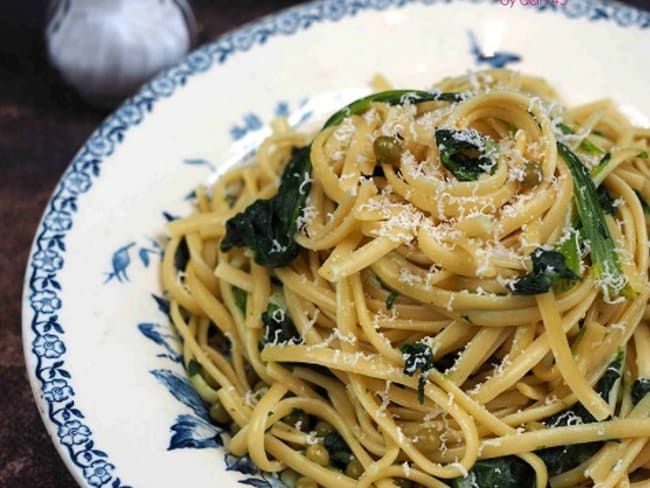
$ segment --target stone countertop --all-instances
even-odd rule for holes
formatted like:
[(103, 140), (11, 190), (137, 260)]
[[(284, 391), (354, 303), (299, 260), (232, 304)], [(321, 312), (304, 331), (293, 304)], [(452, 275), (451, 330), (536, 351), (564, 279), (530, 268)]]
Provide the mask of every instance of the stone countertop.
[[(3, 234), (0, 244), (0, 359), (0, 487), (31, 487), (70, 488), (77, 486), (59, 457), (44, 428), (33, 400), (24, 365), (21, 338), (21, 292), (24, 269), (33, 235), (45, 205), (56, 183), (78, 149), (109, 112), (91, 108), (63, 84), (46, 62), (43, 42), (44, 2), (36, 0), (8, 0), (0, 3), (0, 175), (0, 222)], [(301, 2), (294, 0), (195, 0), (193, 4), (200, 28), (199, 42), (203, 43), (237, 26), (271, 12)], [(626, 3), (650, 10), (650, 0), (631, 0)]]

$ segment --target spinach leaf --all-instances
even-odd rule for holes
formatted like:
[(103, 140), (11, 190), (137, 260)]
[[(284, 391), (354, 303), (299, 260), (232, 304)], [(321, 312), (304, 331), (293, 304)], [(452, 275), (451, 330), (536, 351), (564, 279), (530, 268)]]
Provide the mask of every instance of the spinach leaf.
[(565, 256), (561, 253), (556, 251), (547, 251), (541, 248), (537, 248), (531, 255), (533, 270), (529, 273), (521, 277), (508, 285), (512, 292), (516, 294), (529, 295), (533, 295), (547, 292), (558, 279), (579, 280), (580, 276), (570, 268), (567, 264)]
[[(515, 456), (506, 456), (492, 459), (477, 461), (466, 477), (454, 479), (451, 484), (451, 488), (508, 488), (535, 487), (535, 474), (533, 469), (525, 462)], [(574, 468), (594, 455), (602, 447), (602, 442), (586, 443), (540, 449), (534, 452), (545, 462), (550, 476), (555, 476)], [(621, 376), (624, 359), (624, 353), (620, 348), (614, 359), (609, 365), (606, 371), (597, 384), (596, 391), (607, 401), (618, 392), (614, 387)], [(549, 428), (573, 424), (590, 423), (596, 421), (581, 403), (573, 407), (548, 418), (544, 423)]]
[(535, 486), (535, 472), (526, 462), (515, 456), (506, 456), (504, 457), (477, 461), (468, 473), (466, 477), (456, 478), (451, 483), (451, 488), (512, 488), (531, 487)]
[(441, 161), (445, 167), (460, 181), (476, 181), (481, 174), (488, 172), (492, 173), (496, 166), (492, 156), (497, 146), (492, 140), (474, 130), (464, 130), (436, 129), (435, 134), (436, 142), (440, 151)]
[(630, 299), (635, 298), (635, 293), (621, 269), (618, 255), (615, 244), (605, 220), (605, 215), (599, 203), (596, 189), (589, 172), (579, 159), (567, 146), (558, 142), (557, 145), (559, 154), (566, 162), (571, 172), (574, 182), (574, 202), (583, 228), (585, 239), (589, 241), (593, 275), (596, 280), (601, 282), (609, 295), (614, 297), (620, 295)]
[(576, 445), (559, 446), (540, 450), (536, 454), (545, 462), (550, 476), (555, 476), (570, 470), (574, 468), (595, 455), (603, 444), (599, 442), (593, 442)]
[[(587, 443), (553, 447), (539, 450), (535, 452), (545, 462), (550, 476), (555, 476), (574, 468), (594, 455), (602, 446), (602, 442)], [(615, 386), (621, 377), (624, 360), (624, 351), (619, 350), (596, 386), (596, 390), (604, 400), (609, 402), (611, 397), (617, 394)], [(571, 408), (550, 417), (543, 422), (548, 428), (577, 424), (592, 423), (597, 420), (579, 403)]]
[(397, 292), (391, 291), (387, 297), (386, 300), (385, 305), (387, 310), (390, 310), (392, 307), (396, 298), (399, 296)]
[(646, 378), (641, 378), (636, 380), (633, 384), (631, 393), (632, 399), (633, 404), (635, 405), (641, 401), (650, 391), (650, 379)]
[(264, 326), (264, 335), (260, 341), (260, 349), (269, 344), (300, 344), (302, 339), (288, 313), (287, 310), (274, 303), (270, 303), (261, 318)]
[[(565, 257), (566, 266), (578, 276), (581, 270), (581, 248), (583, 237), (581, 228), (576, 229), (572, 229), (570, 235), (564, 240), (557, 244), (555, 250), (560, 253)], [(553, 283), (553, 290), (557, 293), (561, 293), (570, 289), (576, 284), (577, 280), (573, 279), (560, 278)]]
[(413, 376), (419, 368), (420, 372), (418, 383), (418, 400), (420, 404), (424, 404), (424, 388), (426, 381), (427, 373), (434, 367), (433, 360), (433, 354), (430, 347), (424, 343), (419, 342), (417, 343), (408, 343), (404, 344), (400, 347), (405, 362), (403, 372), (409, 376)]
[(269, 199), (259, 199), (226, 222), (226, 234), (220, 245), (222, 251), (227, 251), (234, 246), (251, 248), (255, 253), (255, 260), (258, 264), (274, 268), (288, 265), (298, 255), (299, 247), (294, 238), (297, 228), (297, 221), (301, 214), (311, 187), (310, 176), (311, 166), (309, 145), (301, 148), (294, 148), (291, 158), (283, 173), (277, 194)]

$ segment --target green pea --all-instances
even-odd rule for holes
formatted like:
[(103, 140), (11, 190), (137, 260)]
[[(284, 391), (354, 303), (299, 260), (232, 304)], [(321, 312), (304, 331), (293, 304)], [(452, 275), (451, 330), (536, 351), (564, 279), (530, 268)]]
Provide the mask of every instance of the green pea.
[(305, 454), (308, 459), (322, 466), (326, 466), (329, 464), (330, 458), (329, 454), (327, 450), (323, 445), (319, 444), (311, 444), (306, 450)]
[(423, 444), (426, 448), (430, 450), (439, 448), (440, 444), (439, 434), (437, 430), (431, 426), (427, 428), (422, 428), (417, 432), (418, 442), (419, 443)]
[(359, 479), (363, 473), (364, 469), (360, 462), (354, 456), (348, 464), (345, 470), (345, 475), (354, 479)]
[(201, 375), (207, 384), (212, 388), (216, 390), (218, 390), (219, 389), (221, 385), (208, 373), (202, 368), (201, 369)]
[(218, 398), (212, 405), (209, 410), (209, 414), (212, 419), (219, 424), (226, 425), (231, 421), (231, 417), (227, 410)]
[(283, 421), (290, 426), (294, 427), (299, 425), (300, 430), (304, 432), (309, 432), (313, 423), (312, 417), (300, 409), (294, 409), (290, 414), (284, 417)]
[(399, 140), (397, 138), (386, 136), (381, 136), (374, 140), (373, 147), (376, 160), (379, 164), (391, 164), (396, 165), (400, 162), (402, 151), (402, 147)]
[(325, 421), (319, 420), (316, 424), (314, 429), (318, 437), (324, 437), (328, 434), (335, 431), (332, 425)]
[(527, 189), (532, 188), (538, 185), (542, 182), (543, 178), (543, 174), (541, 165), (537, 162), (533, 161), (526, 161), (524, 168), (524, 178), (522, 182), (522, 186)]
[(286, 469), (281, 473), (280, 478), (283, 483), (289, 488), (296, 488), (297, 483), (301, 475), (298, 473), (290, 469)]
[(297, 480), (296, 488), (318, 488), (318, 484), (315, 481), (311, 479), (306, 477), (303, 477)]

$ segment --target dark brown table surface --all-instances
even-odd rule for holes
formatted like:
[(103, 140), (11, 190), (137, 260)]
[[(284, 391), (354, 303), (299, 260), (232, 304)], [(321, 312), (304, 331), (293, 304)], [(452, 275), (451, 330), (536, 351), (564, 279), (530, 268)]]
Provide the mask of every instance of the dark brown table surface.
[[(44, 428), (33, 401), (23, 361), (20, 312), (22, 279), (31, 241), (43, 209), (58, 179), (77, 150), (108, 113), (88, 106), (62, 83), (46, 62), (42, 37), (44, 18), (42, 0), (0, 0), (0, 234), (0, 366), (0, 487), (30, 487), (69, 488), (77, 486), (59, 457)], [(228, 30), (280, 8), (300, 3), (295, 0), (195, 0), (193, 4), (201, 28), (199, 42), (205, 42)], [(650, 0), (631, 0), (626, 3), (650, 10)]]

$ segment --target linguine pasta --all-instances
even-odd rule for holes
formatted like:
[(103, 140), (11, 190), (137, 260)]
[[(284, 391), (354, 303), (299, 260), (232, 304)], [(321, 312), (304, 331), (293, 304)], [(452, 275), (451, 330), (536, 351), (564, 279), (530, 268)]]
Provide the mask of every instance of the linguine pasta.
[(567, 109), (545, 81), (505, 70), (493, 70), (443, 80), (431, 91), (386, 91), (354, 103), (336, 114), (316, 134), (297, 133), (280, 120), (258, 150), (253, 164), (230, 169), (208, 190), (198, 187), (195, 214), (172, 222), (161, 270), (173, 322), (182, 338), (184, 360), (193, 386), (210, 408), (211, 417), (232, 433), (226, 448), (237, 457), (247, 455), (260, 470), (276, 473), (290, 487), (501, 487), (648, 486), (650, 463), (650, 319), (648, 275), (648, 204), (650, 200), (649, 130), (632, 126), (607, 99)]

